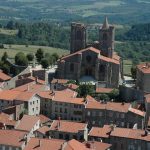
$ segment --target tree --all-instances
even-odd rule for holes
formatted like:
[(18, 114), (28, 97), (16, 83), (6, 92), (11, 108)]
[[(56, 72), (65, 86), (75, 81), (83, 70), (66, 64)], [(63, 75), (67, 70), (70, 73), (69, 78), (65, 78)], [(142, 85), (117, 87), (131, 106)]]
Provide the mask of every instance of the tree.
[(2, 69), (4, 73), (9, 74), (10, 72), (10, 66), (7, 64), (3, 64)]
[(8, 22), (6, 26), (6, 28), (11, 30), (14, 29), (15, 29), (15, 25), (13, 21), (12, 20)]
[(41, 64), (44, 69), (48, 68), (49, 66), (49, 61), (45, 58), (44, 57), (41, 61)]
[(4, 49), (4, 44), (0, 44), (0, 49)]
[(31, 53), (28, 53), (30, 54), (26, 54), (28, 55), (26, 56), (28, 60), (29, 61), (33, 61), (34, 57), (35, 56)]
[(1, 59), (3, 62), (6, 62), (8, 57), (7, 51), (6, 53), (5, 51)]
[(119, 90), (117, 89), (113, 89), (109, 94), (110, 99), (117, 99), (119, 96)]
[(55, 62), (59, 59), (59, 55), (57, 53), (53, 53), (52, 56), (54, 58), (54, 62)]
[(136, 79), (136, 75), (137, 69), (136, 71), (136, 66), (132, 66), (131, 69), (131, 74), (133, 79), (135, 80)]
[(16, 54), (15, 59), (15, 64), (18, 65), (23, 66), (27, 66), (28, 64), (28, 60), (24, 53), (20, 52)]
[(80, 87), (77, 89), (78, 95), (78, 96), (83, 97), (87, 97), (85, 96), (90, 95), (94, 93), (94, 86), (90, 84), (83, 84), (78, 86)]
[(39, 64), (44, 57), (44, 51), (40, 48), (39, 48), (36, 53), (36, 57)]

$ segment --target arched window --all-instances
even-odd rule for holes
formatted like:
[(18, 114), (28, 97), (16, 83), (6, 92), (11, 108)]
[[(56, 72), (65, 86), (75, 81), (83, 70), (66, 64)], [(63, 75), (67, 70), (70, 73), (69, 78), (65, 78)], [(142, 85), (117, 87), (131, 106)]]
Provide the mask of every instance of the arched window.
[(72, 62), (70, 65), (70, 71), (73, 72), (74, 72), (74, 64)]
[(104, 33), (103, 36), (103, 40), (107, 40), (107, 38), (108, 38), (106, 33)]

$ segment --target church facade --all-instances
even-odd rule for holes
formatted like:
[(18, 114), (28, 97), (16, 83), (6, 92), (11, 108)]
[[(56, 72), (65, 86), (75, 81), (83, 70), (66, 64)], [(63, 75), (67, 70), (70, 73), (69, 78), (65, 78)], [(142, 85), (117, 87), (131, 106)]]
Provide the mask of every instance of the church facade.
[(121, 63), (120, 58), (114, 51), (115, 34), (115, 30), (114, 26), (109, 25), (106, 17), (105, 20), (102, 26), (99, 30), (99, 41), (95, 42), (92, 44), (87, 46), (86, 39), (87, 39), (86, 34), (86, 27), (84, 24), (74, 23), (71, 24), (71, 43), (70, 54), (63, 57), (58, 61), (57, 78), (66, 79), (71, 79), (78, 80), (83, 77), (86, 76), (90, 76), (92, 77), (100, 83), (101, 83), (106, 87), (116, 88), (119, 84), (119, 80), (121, 73)]

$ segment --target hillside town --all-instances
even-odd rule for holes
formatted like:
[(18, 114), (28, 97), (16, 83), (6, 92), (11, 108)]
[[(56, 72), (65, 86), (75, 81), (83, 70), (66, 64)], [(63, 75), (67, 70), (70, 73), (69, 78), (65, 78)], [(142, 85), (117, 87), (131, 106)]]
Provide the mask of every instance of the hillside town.
[[(91, 43), (87, 43), (87, 26), (81, 23), (71, 23), (70, 54), (69, 54), (58, 59), (57, 63), (47, 69), (44, 69), (38, 65), (29, 66), (20, 73), (14, 77), (6, 74), (0, 69), (0, 150), (149, 150), (150, 148), (150, 62), (142, 63), (136, 66), (136, 79), (130, 78), (124, 75), (122, 58), (115, 52), (115, 27), (109, 24), (107, 17), (106, 17), (103, 24), (99, 29), (99, 35), (98, 40)], [(86, 92), (88, 86), (93, 88), (92, 92)]]

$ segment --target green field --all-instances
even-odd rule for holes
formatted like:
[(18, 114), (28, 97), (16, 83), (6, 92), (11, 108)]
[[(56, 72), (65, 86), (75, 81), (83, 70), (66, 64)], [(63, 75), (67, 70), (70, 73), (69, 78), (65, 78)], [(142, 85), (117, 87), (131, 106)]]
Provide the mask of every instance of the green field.
[(7, 52), (10, 58), (14, 58), (16, 54), (16, 53), (21, 52), (26, 53), (24, 54), (32, 53), (36, 53), (36, 52), (38, 48), (42, 48), (43, 49), (45, 53), (49, 53), (51, 54), (55, 52), (59, 54), (59, 56), (61, 56), (69, 53), (69, 51), (57, 48), (50, 47), (44, 46), (36, 46), (30, 45), (27, 47), (24, 45), (4, 45), (5, 48), (4, 49), (0, 49), (0, 57), (2, 56), (4, 52)]
[(123, 68), (124, 66), (123, 71), (126, 76), (127, 75), (131, 75), (131, 73), (132, 61), (130, 60), (124, 60), (123, 63), (124, 64)]

